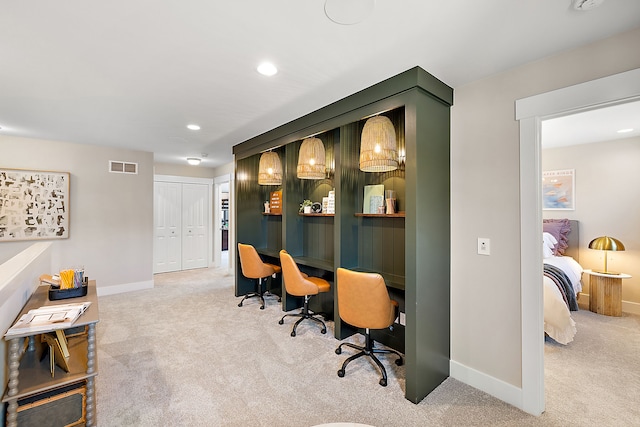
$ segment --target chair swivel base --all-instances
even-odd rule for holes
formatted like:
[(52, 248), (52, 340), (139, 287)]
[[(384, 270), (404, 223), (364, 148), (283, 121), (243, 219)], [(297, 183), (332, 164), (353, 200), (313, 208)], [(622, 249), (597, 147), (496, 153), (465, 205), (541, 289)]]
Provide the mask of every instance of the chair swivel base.
[(310, 295), (306, 295), (305, 298), (303, 307), (300, 313), (285, 314), (278, 322), (281, 326), (284, 322), (284, 319), (288, 316), (297, 317), (301, 318), (295, 322), (292, 329), (291, 336), (294, 337), (296, 336), (296, 330), (298, 326), (303, 320), (308, 319), (314, 321), (322, 326), (321, 333), (325, 334), (327, 330), (325, 323), (320, 319), (314, 316), (319, 316), (320, 314), (312, 312), (309, 308)]
[(291, 336), (294, 337), (296, 336), (296, 331), (298, 326), (303, 320), (308, 319), (316, 322), (322, 326), (321, 333), (326, 335), (327, 329), (325, 324), (320, 318), (314, 317), (318, 314), (315, 314), (310, 312), (306, 313), (302, 312), (301, 313), (289, 314), (285, 314), (278, 322), (281, 326), (284, 322), (285, 317), (289, 316), (294, 317), (300, 317), (300, 319), (295, 322), (292, 329)]
[(358, 353), (351, 356), (345, 360), (341, 368), (337, 372), (338, 377), (344, 377), (346, 367), (350, 362), (363, 356), (367, 356), (371, 358), (380, 370), (382, 377), (379, 381), (379, 384), (385, 388), (387, 385), (387, 376), (386, 371), (383, 365), (375, 355), (375, 353), (387, 353), (396, 354), (399, 358), (394, 362), (398, 366), (403, 366), (403, 359), (401, 354), (395, 350), (391, 350), (374, 348), (374, 342), (367, 333), (365, 336), (365, 347), (355, 345), (350, 343), (341, 343), (335, 351), (336, 354), (342, 354), (342, 346), (347, 346), (360, 351)]
[(278, 302), (280, 302), (282, 298), (274, 294), (272, 294), (268, 291), (264, 292), (261, 291), (262, 287), (260, 283), (258, 286), (259, 291), (251, 292), (245, 295), (244, 296), (238, 305), (238, 307), (242, 307), (243, 306), (243, 302), (247, 299), (255, 297), (259, 298), (261, 302), (260, 309), (264, 310), (265, 306), (265, 302), (264, 297), (267, 296), (273, 296), (278, 297)]

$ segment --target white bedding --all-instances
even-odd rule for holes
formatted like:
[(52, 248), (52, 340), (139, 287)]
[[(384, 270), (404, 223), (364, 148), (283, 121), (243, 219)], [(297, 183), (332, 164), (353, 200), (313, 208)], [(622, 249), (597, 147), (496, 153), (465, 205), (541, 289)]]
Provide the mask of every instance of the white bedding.
[[(572, 341), (576, 333), (575, 321), (571, 317), (570, 311), (566, 304), (560, 291), (554, 282), (548, 276), (543, 276), (544, 290), (544, 332), (557, 342), (565, 345)], [(567, 256), (553, 256), (544, 259), (544, 263), (553, 265), (563, 270), (569, 278), (574, 290), (576, 297), (582, 289), (581, 276), (583, 270), (579, 263), (572, 258)]]

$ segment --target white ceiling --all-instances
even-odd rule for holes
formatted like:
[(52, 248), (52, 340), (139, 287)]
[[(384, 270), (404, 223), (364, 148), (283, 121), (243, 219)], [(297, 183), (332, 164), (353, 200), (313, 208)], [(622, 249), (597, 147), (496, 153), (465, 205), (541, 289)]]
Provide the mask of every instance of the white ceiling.
[[(542, 121), (542, 148), (554, 148), (588, 143), (601, 142), (640, 136), (640, 102), (630, 102), (622, 104), (615, 105)], [(630, 130), (631, 131), (618, 133), (619, 130)]]
[[(640, 26), (640, 0), (608, 0), (592, 11), (574, 11), (571, 0), (379, 0), (359, 24), (342, 26), (326, 18), (324, 0), (246, 0), (230, 2), (218, 0), (68, 0), (62, 1), (0, 0), (0, 134), (123, 147), (154, 152), (158, 162), (185, 162), (184, 158), (209, 153), (203, 165), (213, 167), (231, 161), (232, 146), (417, 65), (454, 88), (518, 65), (636, 28)], [(280, 70), (274, 77), (264, 77), (254, 70), (263, 59), (273, 61)], [(370, 0), (342, 0), (348, 13), (366, 10)], [(190, 131), (185, 127), (189, 122), (201, 125), (201, 131)]]

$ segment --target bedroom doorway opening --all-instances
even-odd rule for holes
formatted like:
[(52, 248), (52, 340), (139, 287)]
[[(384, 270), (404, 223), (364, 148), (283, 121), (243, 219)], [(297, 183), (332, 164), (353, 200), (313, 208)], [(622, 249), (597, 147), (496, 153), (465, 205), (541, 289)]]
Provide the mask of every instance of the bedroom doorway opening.
[(640, 100), (640, 68), (530, 97), (516, 101), (516, 119), (520, 124), (520, 187), (521, 295), (522, 325), (522, 409), (531, 414), (540, 415), (544, 410), (544, 367), (543, 290), (541, 286), (542, 256), (540, 237), (542, 235), (541, 126), (543, 120), (628, 102)]
[(232, 174), (226, 174), (214, 178), (214, 210), (213, 257), (213, 265), (222, 268), (226, 268), (229, 272), (233, 272), (233, 257), (235, 253), (232, 249), (234, 247), (233, 220), (234, 200)]

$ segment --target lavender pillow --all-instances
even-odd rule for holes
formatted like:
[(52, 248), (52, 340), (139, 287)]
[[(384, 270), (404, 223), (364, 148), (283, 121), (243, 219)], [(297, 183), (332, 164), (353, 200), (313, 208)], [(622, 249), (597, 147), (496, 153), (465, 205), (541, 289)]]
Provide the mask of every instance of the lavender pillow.
[(543, 219), (543, 232), (547, 232), (551, 234), (558, 242), (555, 248), (555, 255), (558, 256), (564, 255), (565, 252), (568, 247), (568, 235), (571, 230), (570, 223), (568, 219)]

